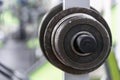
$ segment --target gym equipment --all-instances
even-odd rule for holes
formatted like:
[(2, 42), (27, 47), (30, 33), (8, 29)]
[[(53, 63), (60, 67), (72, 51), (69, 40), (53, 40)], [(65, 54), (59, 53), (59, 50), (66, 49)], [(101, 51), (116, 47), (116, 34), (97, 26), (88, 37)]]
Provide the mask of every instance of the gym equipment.
[[(83, 3), (82, 0), (77, 0), (72, 4), (73, 0), (71, 0), (67, 2), (67, 0), (64, 0), (63, 4), (61, 4), (57, 6), (50, 10), (44, 18), (41, 24), (39, 34), (39, 38), (40, 46), (45, 56), (48, 60), (50, 62), (55, 66), (64, 71), (71, 74), (83, 74), (88, 73), (96, 69), (104, 63), (108, 56), (111, 49), (112, 43), (111, 33), (108, 25), (106, 22), (99, 13), (98, 11), (90, 7), (89, 6), (89, 5), (82, 6), (78, 6), (78, 8), (74, 3), (78, 3), (77, 1), (81, 2), (80, 4), (89, 4), (89, 2), (83, 1)], [(66, 3), (70, 4), (71, 2), (71, 5), (66, 7), (66, 6), (63, 5), (67, 5)]]
[(9, 80), (29, 80), (27, 76), (28, 75), (26, 75), (22, 73), (20, 73), (11, 69), (10, 69), (4, 65), (0, 63), (0, 73), (4, 76)]
[[(40, 32), (39, 39), (41, 48), (45, 56), (53, 65), (66, 72), (65, 75), (65, 80), (81, 80), (88, 80), (88, 73), (96, 69), (101, 65), (102, 65), (108, 56), (111, 48), (112, 42), (111, 33), (109, 27), (105, 21), (101, 16), (98, 11), (97, 11), (93, 8), (89, 6), (89, 1), (87, 0), (76, 0), (74, 1), (76, 4), (73, 3), (73, 0), (69, 0), (67, 3), (68, 0), (64, 0), (63, 4), (61, 4), (55, 7), (45, 16), (43, 20), (40, 28)], [(4, 66), (1, 66), (1, 73), (9, 77), (9, 79), (16, 80), (26, 80), (16, 74), (16, 72), (9, 69)]]

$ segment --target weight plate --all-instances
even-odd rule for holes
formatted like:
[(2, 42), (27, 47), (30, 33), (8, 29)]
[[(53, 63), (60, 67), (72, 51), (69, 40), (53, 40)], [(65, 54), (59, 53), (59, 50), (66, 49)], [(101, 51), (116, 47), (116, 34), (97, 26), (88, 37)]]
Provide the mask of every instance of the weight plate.
[(91, 71), (92, 71), (97, 68), (99, 66), (94, 67), (94, 69), (93, 68), (91, 69), (82, 70), (76, 69), (62, 63), (56, 56), (53, 51), (51, 44), (51, 38), (52, 32), (56, 24), (64, 17), (70, 14), (79, 13), (84, 13), (92, 16), (104, 25), (106, 29), (110, 35), (110, 41), (112, 44), (111, 35), (111, 34), (108, 26), (104, 19), (96, 12), (95, 11), (91, 9), (92, 10), (81, 8), (69, 9), (64, 11), (64, 15), (62, 9), (62, 4), (60, 4), (60, 5), (52, 9), (47, 15), (42, 22), (41, 26), (40, 31), (39, 39), (41, 48), (44, 53), (44, 54), (46, 57), (52, 64), (61, 69), (64, 71), (69, 72), (67, 73), (78, 74), (87, 73)]

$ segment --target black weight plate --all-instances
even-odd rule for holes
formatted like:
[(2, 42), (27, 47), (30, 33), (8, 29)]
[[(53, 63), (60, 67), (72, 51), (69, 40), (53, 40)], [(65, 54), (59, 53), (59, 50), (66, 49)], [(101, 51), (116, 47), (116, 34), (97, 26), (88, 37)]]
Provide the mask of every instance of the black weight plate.
[[(82, 71), (77, 71), (77, 70), (64, 65), (61, 63), (60, 62), (56, 57), (51, 50), (53, 49), (49, 50), (51, 51), (46, 51), (46, 49), (50, 49), (51, 48), (51, 44), (49, 44), (49, 41), (51, 40), (49, 40), (51, 36), (50, 34), (52, 33), (48, 31), (53, 31), (50, 29), (48, 29), (46, 34), (47, 34), (49, 38), (47, 43), (46, 41), (44, 45), (44, 43), (43, 39), (44, 35), (44, 33), (49, 22), (56, 14), (62, 11), (62, 4), (60, 4), (60, 5), (51, 10), (47, 15), (42, 23), (40, 30), (39, 41), (40, 41), (40, 45), (42, 49), (42, 50), (44, 53), (44, 54), (49, 61), (54, 65), (65, 71), (67, 71), (67, 72), (76, 74), (85, 73), (92, 71), (93, 70), (84, 71), (80, 70)], [(99, 21), (104, 24), (104, 25), (107, 29), (109, 33), (110, 34), (111, 34), (107, 24), (104, 19), (100, 16), (98, 16), (98, 14), (93, 11), (88, 12), (84, 11), (84, 8), (82, 12), (84, 12), (88, 14), (90, 13), (90, 15), (94, 17)], [(60, 17), (56, 18), (58, 19), (54, 19), (56, 20), (55, 23), (51, 23), (54, 25), (60, 20)], [(64, 15), (68, 12), (66, 12), (65, 14), (61, 14), (61, 18), (67, 15)], [(95, 13), (92, 13), (93, 12)]]

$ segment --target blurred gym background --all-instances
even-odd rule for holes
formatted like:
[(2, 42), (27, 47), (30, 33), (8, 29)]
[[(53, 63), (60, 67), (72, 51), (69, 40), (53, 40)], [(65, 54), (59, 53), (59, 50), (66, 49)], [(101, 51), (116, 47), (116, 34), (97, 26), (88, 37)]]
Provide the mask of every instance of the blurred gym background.
[[(1, 63), (10, 68), (16, 71), (18, 71), (22, 73), (25, 73), (29, 75), (30, 80), (62, 80), (63, 78), (64, 73), (47, 62), (42, 53), (39, 46), (38, 35), (39, 26), (43, 16), (53, 7), (61, 3), (63, 1), (61, 0), (0, 0), (0, 63)], [(91, 5), (101, 13), (107, 21), (109, 24), (112, 31), (113, 39), (113, 48), (109, 57), (105, 64), (103, 65), (97, 70), (91, 73), (90, 74), (90, 79), (93, 80), (120, 80), (120, 53), (119, 55), (120, 49), (120, 36), (119, 31), (120, 11), (120, 1), (118, 0), (91, 0)], [(0, 75), (0, 80), (7, 80), (1, 73)]]

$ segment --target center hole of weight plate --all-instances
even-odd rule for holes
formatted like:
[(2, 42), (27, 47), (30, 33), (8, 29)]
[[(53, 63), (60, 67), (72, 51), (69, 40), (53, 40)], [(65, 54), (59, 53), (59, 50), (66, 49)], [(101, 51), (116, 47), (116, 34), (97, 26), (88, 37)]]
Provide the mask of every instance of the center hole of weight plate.
[(74, 47), (76, 51), (84, 54), (85, 53), (90, 53), (95, 51), (97, 46), (97, 43), (95, 38), (90, 34), (83, 34), (85, 33), (82, 34), (77, 36), (74, 41)]

